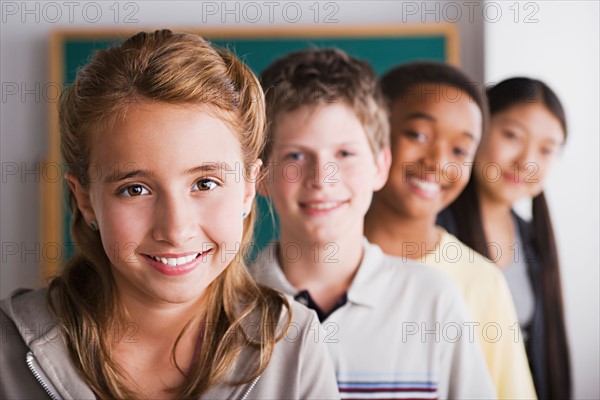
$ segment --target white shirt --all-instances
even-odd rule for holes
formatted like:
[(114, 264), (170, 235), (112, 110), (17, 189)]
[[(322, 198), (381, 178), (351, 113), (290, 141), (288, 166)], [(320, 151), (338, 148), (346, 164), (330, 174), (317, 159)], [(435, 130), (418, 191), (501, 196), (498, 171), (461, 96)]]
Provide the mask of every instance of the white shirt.
[[(323, 323), (324, 336), (313, 338), (327, 343), (336, 369), (339, 389), (343, 398), (495, 398), (496, 394), (484, 360), (474, 335), (470, 335), (466, 307), (458, 290), (450, 280), (438, 272), (415, 262), (385, 255), (378, 246), (365, 242), (363, 259), (347, 293), (348, 302), (333, 312)], [(270, 244), (259, 256), (255, 264), (249, 268), (258, 282), (272, 287), (293, 296), (300, 291), (289, 283), (277, 261), (276, 244)]]

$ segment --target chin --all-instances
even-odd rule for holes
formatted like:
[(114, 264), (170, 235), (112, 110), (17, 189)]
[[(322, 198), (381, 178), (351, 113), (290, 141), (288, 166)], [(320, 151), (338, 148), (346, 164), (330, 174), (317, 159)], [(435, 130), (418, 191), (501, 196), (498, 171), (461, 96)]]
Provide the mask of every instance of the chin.
[(310, 242), (321, 243), (336, 242), (341, 236), (342, 232), (339, 228), (321, 227), (322, 228), (313, 229), (306, 233), (305, 239), (306, 237)]

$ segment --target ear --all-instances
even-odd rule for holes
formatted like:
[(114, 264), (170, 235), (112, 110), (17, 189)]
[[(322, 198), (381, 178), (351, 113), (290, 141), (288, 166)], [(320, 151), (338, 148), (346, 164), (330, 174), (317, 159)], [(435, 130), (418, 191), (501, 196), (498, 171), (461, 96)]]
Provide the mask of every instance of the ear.
[(95, 221), (96, 217), (93, 209), (90, 196), (89, 191), (84, 188), (79, 181), (71, 172), (65, 174), (65, 179), (67, 180), (68, 184), (76, 199), (77, 205), (83, 216), (87, 225), (89, 225), (91, 221)]
[(263, 166), (263, 171), (266, 171), (266, 176), (264, 173), (261, 179), (257, 182), (257, 187), (256, 187), (258, 194), (266, 198), (270, 198), (267, 181), (268, 182), (272, 177), (268, 176), (273, 172), (272, 167), (269, 167), (267, 163), (267, 167)]
[(252, 203), (256, 195), (257, 183), (260, 188), (260, 183), (257, 182), (262, 164), (263, 164), (261, 159), (257, 159), (247, 167), (245, 171), (245, 189), (243, 210), (248, 214), (251, 209)]
[(387, 181), (391, 164), (391, 151), (389, 147), (384, 147), (375, 158), (375, 164), (376, 168), (375, 175), (373, 181), (373, 191), (375, 192), (380, 190), (384, 186)]

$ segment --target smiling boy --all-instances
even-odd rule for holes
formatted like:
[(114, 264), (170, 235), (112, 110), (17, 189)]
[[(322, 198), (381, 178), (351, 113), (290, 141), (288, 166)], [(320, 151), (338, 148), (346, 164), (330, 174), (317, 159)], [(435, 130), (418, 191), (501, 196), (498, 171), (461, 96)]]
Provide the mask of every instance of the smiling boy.
[(443, 275), (413, 262), (387, 256), (363, 237), (363, 218), (369, 207), (373, 193), (383, 186), (387, 178), (390, 160), (388, 119), (373, 71), (367, 63), (355, 59), (338, 50), (297, 51), (275, 62), (261, 75), (267, 98), (268, 142), (263, 157), (271, 171), (258, 190), (270, 198), (280, 218), (280, 239), (263, 251), (251, 269), (257, 280), (289, 294), (316, 311), (327, 333), (325, 337), (314, 339), (327, 341), (336, 369), (339, 387), (343, 398), (389, 398), (408, 397), (431, 398), (494, 398), (495, 393), (482, 356), (476, 344), (465, 334), (457, 336), (467, 319), (466, 309), (455, 286)]

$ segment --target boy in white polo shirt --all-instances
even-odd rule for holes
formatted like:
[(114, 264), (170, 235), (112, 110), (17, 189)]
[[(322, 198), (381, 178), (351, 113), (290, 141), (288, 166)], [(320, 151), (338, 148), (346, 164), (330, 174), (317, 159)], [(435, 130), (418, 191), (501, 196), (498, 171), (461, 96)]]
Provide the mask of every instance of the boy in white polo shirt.
[(442, 274), (412, 262), (384, 255), (378, 247), (367, 242), (363, 235), (363, 218), (369, 207), (373, 192), (381, 188), (386, 181), (390, 162), (388, 119), (373, 71), (367, 63), (355, 59), (338, 50), (311, 50), (292, 53), (271, 65), (261, 76), (267, 99), (268, 141), (262, 159), (266, 161), (268, 173), (261, 185), (261, 194), (270, 197), (280, 219), (280, 239), (262, 252), (251, 270), (257, 280), (293, 296), (316, 311), (326, 330), (325, 337), (314, 337), (327, 343), (336, 367), (339, 388), (343, 398), (495, 398), (495, 392), (483, 359), (469, 325), (465, 306), (455, 286)]

